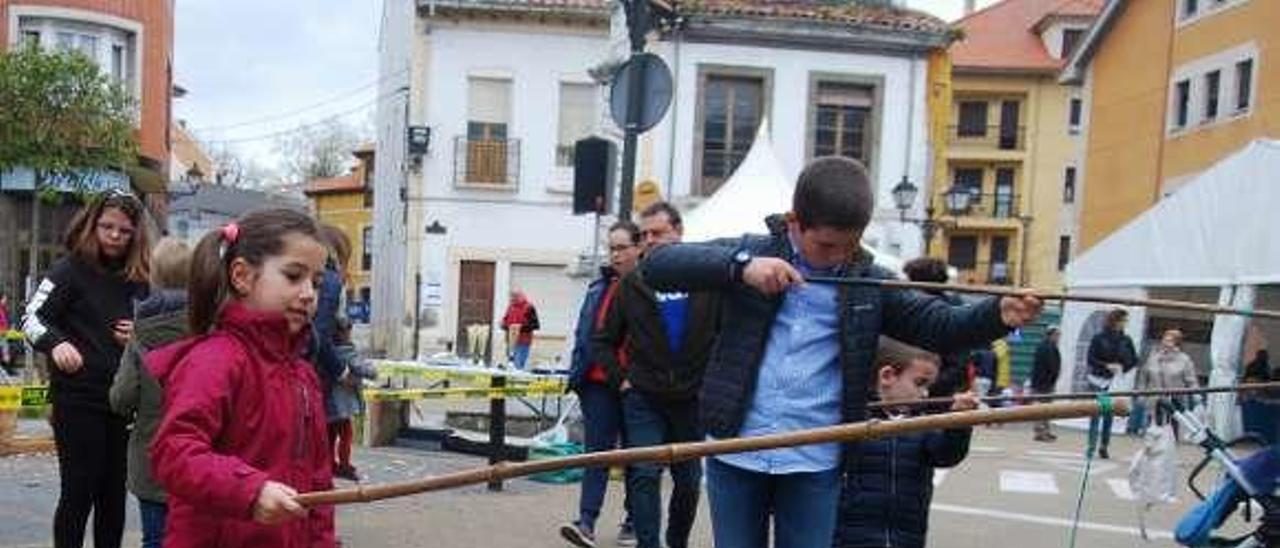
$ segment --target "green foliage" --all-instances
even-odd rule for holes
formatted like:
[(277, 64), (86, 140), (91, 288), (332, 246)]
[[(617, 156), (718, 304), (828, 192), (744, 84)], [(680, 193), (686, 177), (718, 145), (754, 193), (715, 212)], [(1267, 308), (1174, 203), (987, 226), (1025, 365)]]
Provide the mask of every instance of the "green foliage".
[(84, 174), (94, 170), (122, 170), (136, 163), (138, 146), (135, 135), (135, 102), (121, 85), (105, 73), (89, 58), (78, 52), (47, 51), (34, 46), (24, 46), (0, 55), (0, 171), (26, 166), (36, 172), (38, 185), (53, 176), (70, 181), (74, 187), (81, 184)]

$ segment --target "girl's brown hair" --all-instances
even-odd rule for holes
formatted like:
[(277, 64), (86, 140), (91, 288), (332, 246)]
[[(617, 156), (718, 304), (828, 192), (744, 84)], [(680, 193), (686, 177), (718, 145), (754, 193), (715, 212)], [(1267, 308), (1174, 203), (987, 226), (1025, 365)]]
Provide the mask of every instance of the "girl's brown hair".
[(88, 264), (100, 267), (104, 267), (97, 235), (97, 225), (104, 211), (110, 208), (118, 209), (129, 218), (133, 225), (133, 230), (122, 271), (125, 278), (132, 282), (146, 283), (149, 279), (150, 261), (150, 250), (146, 221), (145, 208), (137, 198), (128, 192), (113, 190), (92, 198), (74, 217), (65, 235), (64, 243), (66, 250)]
[(163, 237), (156, 245), (151, 254), (151, 286), (160, 289), (181, 289), (186, 288), (188, 284), (192, 254), (191, 248), (183, 241), (175, 237)]
[(207, 333), (214, 323), (221, 308), (232, 292), (228, 268), (237, 257), (259, 268), (267, 258), (283, 252), (285, 235), (300, 234), (320, 241), (318, 224), (304, 213), (289, 209), (266, 209), (249, 213), (233, 224), (233, 229), (224, 228), (212, 230), (201, 239), (193, 254), (188, 285), (188, 296), (191, 331), (197, 334)]

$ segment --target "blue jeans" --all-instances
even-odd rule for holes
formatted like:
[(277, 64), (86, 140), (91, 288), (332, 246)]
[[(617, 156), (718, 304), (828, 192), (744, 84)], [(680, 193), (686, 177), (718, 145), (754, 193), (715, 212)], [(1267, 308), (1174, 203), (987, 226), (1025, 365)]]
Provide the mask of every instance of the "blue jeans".
[(824, 548), (832, 545), (836, 523), (840, 490), (840, 468), (822, 472), (773, 475), (739, 468), (711, 457), (707, 465), (707, 485), (711, 511), (715, 548), (768, 548), (769, 517), (773, 518), (774, 533), (773, 548)]
[[(697, 400), (681, 401), (658, 400), (634, 388), (623, 394), (623, 404), (627, 447), (645, 447), (677, 442), (700, 441), (703, 437), (698, 425)], [(627, 478), (629, 506), (639, 548), (660, 548), (659, 534), (661, 529), (661, 498), (660, 481), (662, 465), (648, 463), (631, 466)], [(665, 538), (667, 548), (687, 548), (688, 540), (696, 515), (700, 490), (701, 467), (698, 459), (670, 465), (670, 471), (674, 485), (668, 511), (668, 523)]]
[(1095, 446), (1102, 450), (1106, 450), (1109, 446), (1112, 431), (1113, 419), (1113, 415), (1107, 415), (1104, 417), (1093, 416), (1090, 420), (1089, 435), (1089, 442), (1091, 445), (1098, 442), (1098, 436), (1101, 436), (1100, 444)]
[(163, 542), (167, 512), (167, 503), (151, 501), (138, 498), (142, 531), (142, 548), (161, 548)]
[(527, 344), (518, 344), (513, 347), (512, 354), (512, 360), (516, 368), (520, 370), (525, 370), (530, 353), (531, 345)]
[[(578, 391), (584, 422), (585, 451), (594, 452), (616, 449), (624, 438), (621, 395), (607, 386), (589, 381), (584, 381)], [(594, 467), (585, 469), (581, 485), (581, 493), (578, 524), (594, 532), (596, 524), (607, 488), (609, 469), (604, 467)], [(630, 522), (629, 512), (626, 521)]]

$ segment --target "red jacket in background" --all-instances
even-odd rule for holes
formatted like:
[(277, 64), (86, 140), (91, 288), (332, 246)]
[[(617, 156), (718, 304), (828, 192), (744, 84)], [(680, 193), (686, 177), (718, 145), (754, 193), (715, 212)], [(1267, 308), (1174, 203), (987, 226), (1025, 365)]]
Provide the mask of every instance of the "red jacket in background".
[(213, 331), (208, 335), (174, 343), (145, 355), (147, 369), (160, 381), (165, 391), (164, 416), (150, 448), (154, 475), (169, 494), (165, 548), (228, 547), (327, 548), (335, 546), (333, 507), (313, 508), (307, 517), (272, 526), (262, 525), (252, 520), (253, 505), (262, 486), (269, 479), (303, 492), (331, 489), (331, 454), (327, 442), (323, 397), (313, 366), (299, 356), (307, 331), (291, 336), (284, 316), (257, 312), (232, 302), (224, 308)]

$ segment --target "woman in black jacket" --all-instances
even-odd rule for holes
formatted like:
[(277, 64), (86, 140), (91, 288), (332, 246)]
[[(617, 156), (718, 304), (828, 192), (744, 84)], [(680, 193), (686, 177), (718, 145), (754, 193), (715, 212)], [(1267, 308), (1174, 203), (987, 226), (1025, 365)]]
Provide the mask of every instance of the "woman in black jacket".
[[(1136, 352), (1133, 342), (1124, 331), (1128, 318), (1128, 313), (1122, 309), (1115, 309), (1108, 313), (1104, 329), (1092, 338), (1087, 352), (1088, 372), (1087, 379), (1092, 389), (1099, 392), (1109, 391), (1116, 376), (1132, 370), (1137, 364)], [(1108, 447), (1112, 428), (1112, 416), (1108, 415), (1104, 418), (1092, 417), (1090, 424), (1090, 446), (1100, 431), (1101, 441), (1097, 447), (1099, 456), (1104, 459), (1109, 459)]]
[(146, 296), (149, 271), (149, 254), (143, 205), (135, 197), (124, 192), (112, 192), (94, 199), (77, 214), (68, 231), (65, 243), (68, 254), (51, 267), (27, 305), (22, 330), (35, 349), (50, 356), (52, 419), (60, 469), (61, 493), (54, 519), (54, 543), (57, 548), (81, 547), (89, 513), (94, 515), (94, 545), (100, 548), (119, 548), (124, 528), (126, 492), (127, 419), (111, 412), (107, 396), (126, 342), (132, 337), (132, 302)]

